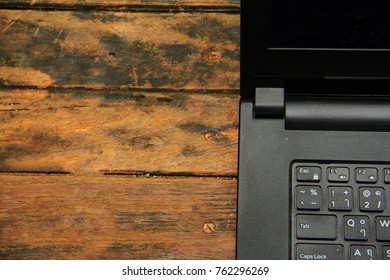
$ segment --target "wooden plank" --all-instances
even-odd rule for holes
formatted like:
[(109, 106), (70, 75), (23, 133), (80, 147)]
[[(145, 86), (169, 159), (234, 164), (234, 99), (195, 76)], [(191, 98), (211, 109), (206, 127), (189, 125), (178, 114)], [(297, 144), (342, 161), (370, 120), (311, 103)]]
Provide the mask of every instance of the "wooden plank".
[(65, 90), (57, 91), (50, 90), (2, 89), (0, 95), (0, 171), (57, 172), (68, 172), (78, 174), (101, 173), (190, 175), (199, 176), (236, 176), (237, 168), (239, 96), (232, 94), (209, 94), (163, 93), (124, 91)]
[(239, 14), (209, 13), (135, 13), (113, 12), (65, 11), (0, 10), (0, 85), (21, 86), (32, 86), (40, 88), (56, 87), (121, 88), (131, 88), (148, 89), (155, 88), (195, 90), (239, 90)]
[(89, 0), (82, 0), (0, 0), (0, 4), (6, 7), (27, 7), (31, 8), (38, 7), (65, 7), (72, 8), (91, 7), (102, 8), (107, 7), (111, 8), (118, 7), (123, 9), (128, 8), (134, 9), (143, 7), (151, 9), (158, 7), (180, 8), (183, 9), (194, 7), (211, 8), (222, 8), (236, 10), (240, 7), (240, 0), (150, 0), (146, 1), (142, 0)]
[(0, 259), (231, 259), (235, 258), (236, 181), (211, 179), (169, 179), (109, 178), (66, 176), (28, 176), (0, 175)]

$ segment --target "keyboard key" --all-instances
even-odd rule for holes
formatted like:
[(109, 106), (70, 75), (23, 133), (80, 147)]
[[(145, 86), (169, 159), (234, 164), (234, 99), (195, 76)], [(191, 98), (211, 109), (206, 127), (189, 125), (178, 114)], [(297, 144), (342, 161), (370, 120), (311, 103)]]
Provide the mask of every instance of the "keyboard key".
[(318, 167), (310, 167), (300, 166), (296, 168), (296, 171), (297, 181), (302, 182), (319, 182), (321, 179), (321, 169)]
[(385, 183), (390, 183), (390, 168), (386, 168), (385, 170), (384, 168), (384, 179)]
[(384, 246), (383, 249), (383, 258), (381, 259), (386, 260), (390, 260), (390, 246)]
[(296, 201), (297, 209), (304, 210), (319, 210), (321, 206), (321, 199), (322, 195), (321, 194), (322, 192), (320, 187), (316, 186), (298, 186), (296, 189)]
[(344, 247), (341, 245), (335, 244), (337, 245), (331, 244), (296, 244), (296, 259), (299, 260), (344, 260)]
[(296, 230), (297, 238), (302, 239), (336, 239), (336, 228), (337, 222), (336, 216), (330, 215), (296, 215)]
[(376, 220), (377, 239), (377, 240), (382, 241), (390, 241), (390, 217), (377, 217)]
[(370, 228), (369, 218), (365, 216), (345, 216), (344, 219), (344, 236), (346, 240), (368, 240), (369, 236), (369, 226)]
[(338, 259), (360, 259), (364, 260), (377, 259), (390, 260), (390, 159), (387, 164), (342, 162), (306, 162), (294, 163), (290, 171), (292, 181), (290, 186), (292, 195), (290, 197), (291, 211), (290, 222), (294, 230), (290, 234), (293, 258), (305, 260)]
[(352, 210), (353, 204), (353, 192), (351, 187), (329, 187), (328, 190), (328, 199), (329, 203), (328, 208), (330, 210), (341, 210), (348, 211)]
[(378, 172), (376, 168), (356, 168), (356, 181), (359, 183), (376, 183), (377, 181), (378, 176)]
[(360, 210), (363, 211), (380, 212), (384, 211), (385, 207), (385, 193), (383, 188), (366, 188), (364, 187), (359, 189), (360, 191)]
[(350, 246), (350, 259), (353, 260), (376, 260), (377, 258), (377, 254), (375, 246), (370, 246), (364, 245), (358, 246), (360, 245), (353, 245), (355, 246)]
[(328, 181), (331, 182), (348, 182), (349, 180), (349, 168), (341, 167), (330, 167), (327, 169), (328, 177)]

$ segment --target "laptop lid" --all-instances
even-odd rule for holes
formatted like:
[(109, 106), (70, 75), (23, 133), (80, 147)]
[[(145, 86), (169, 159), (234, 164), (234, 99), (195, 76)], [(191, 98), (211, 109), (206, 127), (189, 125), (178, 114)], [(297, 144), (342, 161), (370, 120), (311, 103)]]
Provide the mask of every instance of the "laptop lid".
[(363, 85), (369, 87), (372, 81), (388, 84), (387, 80), (390, 78), (390, 20), (388, 16), (390, 11), (390, 1), (382, 0), (363, 1), (359, 0), (333, 0), (321, 1), (299, 0), (242, 0), (241, 35), (241, 75), (242, 79), (241, 94), (244, 99), (254, 99), (255, 87), (283, 87), (291, 81), (304, 80), (320, 80), (325, 81), (354, 80), (363, 81)]

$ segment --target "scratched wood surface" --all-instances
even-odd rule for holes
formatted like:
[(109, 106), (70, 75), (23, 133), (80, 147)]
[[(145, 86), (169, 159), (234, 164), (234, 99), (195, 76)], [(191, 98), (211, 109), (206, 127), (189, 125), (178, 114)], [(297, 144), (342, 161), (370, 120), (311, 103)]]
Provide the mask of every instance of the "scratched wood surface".
[(0, 10), (0, 84), (6, 85), (31, 86), (46, 88), (51, 86), (100, 88), (104, 87), (149, 89), (153, 88), (166, 89), (237, 90), (239, 85), (239, 16), (234, 14), (212, 13), (156, 13), (126, 13), (118, 12), (62, 11)]
[(211, 179), (144, 179), (56, 176), (27, 176), (1, 175), (2, 186), (0, 190), (0, 258), (5, 259), (144, 259), (229, 259), (234, 258), (236, 188), (235, 181)]
[(0, 136), (0, 171), (69, 172), (75, 174), (99, 173), (146, 174), (182, 174), (200, 176), (236, 176), (237, 160), (236, 161), (238, 138), (237, 132), (238, 120), (238, 96), (231, 94), (201, 94), (136, 92), (64, 90), (32, 90), (20, 89), (4, 90), (0, 91)]
[(231, 259), (235, 257), (235, 230), (239, 84), (239, 1), (235, 0), (116, 0), (56, 0), (12, 1), (0, 0), (0, 259)]

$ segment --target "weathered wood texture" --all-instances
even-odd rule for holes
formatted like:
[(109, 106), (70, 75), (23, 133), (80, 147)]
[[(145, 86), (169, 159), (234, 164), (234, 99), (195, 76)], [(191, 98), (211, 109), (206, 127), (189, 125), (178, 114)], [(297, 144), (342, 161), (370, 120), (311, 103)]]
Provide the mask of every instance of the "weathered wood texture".
[(235, 231), (236, 181), (209, 179), (154, 179), (81, 177), (65, 176), (24, 176), (0, 175), (0, 259), (192, 259), (231, 259), (235, 257)]
[(0, 10), (0, 85), (25, 86), (33, 86), (41, 88), (56, 87), (125, 88), (151, 89), (149, 88), (218, 90), (237, 91), (239, 86), (239, 15), (219, 13), (151, 13), (96, 12), (80, 11), (67, 12), (63, 11)]
[(110, 173), (143, 174), (147, 173), (158, 174), (171, 174), (213, 176), (236, 176), (237, 159), (238, 95), (228, 94), (141, 93), (137, 92), (63, 90), (59, 91), (14, 89), (0, 91), (0, 171), (66, 172), (80, 174), (101, 172)]
[[(180, 176), (237, 176), (237, 145), (239, 70), (239, 0), (233, 0), (68, 0), (0, 1), (0, 171), (14, 173), (0, 174), (0, 259), (231, 259), (235, 257), (236, 181), (211, 178), (184, 178)], [(68, 173), (72, 175), (33, 175), (27, 172)], [(147, 175), (142, 178), (136, 176), (120, 177), (101, 174)], [(157, 178), (152, 175), (170, 175)]]
[(82, 0), (0, 0), (0, 4), (7, 7), (27, 7), (31, 8), (38, 7), (73, 8), (80, 7), (92, 7), (100, 9), (117, 7), (124, 8), (139, 8), (143, 7), (146, 9), (151, 10), (158, 7), (181, 8), (191, 7), (202, 8), (223, 8), (233, 10), (239, 9), (240, 4), (240, 0), (86, 0), (88, 1)]

